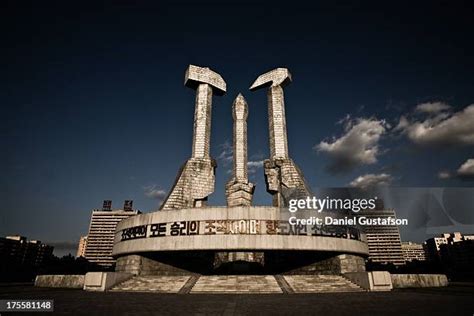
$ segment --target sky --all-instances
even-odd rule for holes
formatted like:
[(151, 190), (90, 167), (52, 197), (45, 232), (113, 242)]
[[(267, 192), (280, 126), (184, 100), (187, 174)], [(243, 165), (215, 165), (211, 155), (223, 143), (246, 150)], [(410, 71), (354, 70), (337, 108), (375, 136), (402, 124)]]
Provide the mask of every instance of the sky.
[[(120, 208), (126, 199), (134, 199), (134, 207), (146, 212), (156, 210), (173, 183), (179, 168), (191, 155), (195, 91), (184, 86), (184, 72), (189, 64), (208, 67), (221, 74), (227, 84), (227, 95), (213, 97), (211, 154), (217, 161), (215, 193), (208, 198), (211, 205), (225, 205), (224, 187), (230, 176), (232, 149), (232, 102), (239, 92), (243, 94), (249, 106), (248, 141), (251, 181), (257, 184), (254, 200), (255, 205), (271, 204), (271, 199), (266, 190), (261, 162), (269, 156), (266, 92), (250, 92), (249, 87), (259, 75), (277, 67), (287, 67), (294, 81), (284, 89), (290, 157), (299, 165), (312, 188), (386, 186), (398, 188), (461, 188), (464, 198), (471, 196), (474, 176), (474, 49), (473, 4), (468, 2), (445, 3), (419, 2), (410, 5), (378, 3), (357, 4), (267, 5), (257, 3), (179, 2), (165, 4), (119, 1), (113, 5), (65, 4), (50, 2), (31, 4), (7, 1), (1, 4), (2, 49), (0, 102), (3, 120), (1, 128), (1, 190), (0, 235), (20, 234), (54, 244), (59, 249), (74, 249), (80, 236), (86, 234), (92, 209), (101, 207), (102, 200), (112, 199), (114, 208)], [(433, 231), (402, 231), (402, 239), (424, 240)], [(464, 220), (468, 230), (473, 228), (472, 217)]]

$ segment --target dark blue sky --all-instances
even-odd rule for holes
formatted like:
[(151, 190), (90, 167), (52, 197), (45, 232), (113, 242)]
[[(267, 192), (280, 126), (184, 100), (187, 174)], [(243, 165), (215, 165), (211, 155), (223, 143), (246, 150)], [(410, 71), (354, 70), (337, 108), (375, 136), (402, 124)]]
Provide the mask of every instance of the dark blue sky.
[[(2, 55), (0, 100), (2, 107), (2, 158), (0, 235), (17, 233), (47, 241), (74, 241), (87, 232), (91, 209), (99, 207), (103, 199), (113, 199), (113, 207), (120, 207), (125, 199), (133, 199), (136, 207), (146, 212), (157, 208), (160, 202), (145, 195), (150, 189), (168, 191), (181, 164), (190, 156), (195, 92), (183, 86), (184, 72), (188, 64), (207, 66), (220, 73), (227, 83), (228, 91), (224, 97), (214, 97), (211, 152), (215, 159), (222, 154), (223, 144), (232, 140), (231, 103), (240, 91), (247, 98), (250, 113), (248, 123), (250, 160), (259, 161), (268, 157), (267, 105), (264, 91), (251, 92), (247, 89), (257, 76), (276, 67), (288, 67), (293, 75), (293, 82), (285, 90), (290, 155), (302, 169), (312, 187), (342, 187), (362, 175), (390, 175), (391, 185), (421, 187), (472, 186), (473, 182), (455, 175), (461, 165), (474, 156), (473, 143), (440, 142), (424, 145), (409, 137), (409, 129), (399, 132), (393, 131), (401, 116), (410, 117), (412, 124), (426, 120), (414, 108), (423, 103), (442, 103), (450, 106), (446, 119), (460, 113), (474, 102), (474, 57), (473, 6), (469, 2), (453, 4), (419, 3), (415, 6), (349, 5), (316, 5), (309, 7), (289, 3), (285, 6), (256, 4), (134, 5), (123, 2), (112, 6), (68, 7), (43, 3), (32, 6), (11, 2), (2, 3)], [(314, 147), (324, 141), (331, 143), (341, 137), (361, 120), (389, 124), (376, 142), (376, 162), (360, 162), (352, 169), (335, 173), (327, 170), (335, 156)], [(230, 175), (222, 158), (218, 163), (216, 190), (209, 200), (211, 204), (225, 204), (224, 186)], [(270, 204), (270, 196), (266, 194), (262, 169), (257, 169), (251, 180), (257, 183), (255, 204)], [(439, 179), (439, 171), (449, 172), (448, 179)], [(468, 128), (463, 132), (471, 137), (474, 132)], [(338, 124), (348, 113), (351, 119)]]

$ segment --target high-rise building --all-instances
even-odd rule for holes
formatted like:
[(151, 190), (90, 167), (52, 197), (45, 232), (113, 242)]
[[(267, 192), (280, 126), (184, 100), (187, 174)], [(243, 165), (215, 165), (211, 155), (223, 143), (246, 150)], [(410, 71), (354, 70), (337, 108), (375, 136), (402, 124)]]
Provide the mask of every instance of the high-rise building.
[(140, 211), (131, 209), (132, 205), (132, 201), (126, 201), (126, 208), (131, 210), (118, 209), (113, 211), (112, 207), (112, 201), (105, 200), (102, 209), (97, 209), (92, 211), (91, 218), (84, 257), (89, 261), (108, 268), (116, 262), (112, 256), (116, 225), (122, 220), (141, 213)]
[(0, 258), (14, 264), (22, 266), (40, 266), (47, 258), (52, 256), (54, 247), (44, 244), (37, 240), (27, 240), (27, 237), (16, 235), (14, 236), (8, 236), (0, 238)]
[(474, 235), (470, 234), (471, 235), (463, 235), (464, 240), (474, 240)]
[(440, 252), (442, 245), (452, 245), (452, 244), (467, 240), (474, 240), (474, 235), (464, 235), (459, 232), (455, 232), (453, 233), (444, 233), (439, 236), (430, 238), (426, 240), (426, 247), (427, 251), (428, 259), (432, 261), (436, 261), (440, 260)]
[(87, 242), (87, 236), (81, 236), (79, 241), (78, 248), (77, 252), (76, 257), (85, 257), (85, 253)]
[(441, 263), (445, 268), (447, 274), (453, 277), (453, 279), (461, 279), (470, 280), (474, 279), (474, 270), (472, 269), (472, 265), (474, 261), (474, 240), (471, 239), (463, 240), (456, 242), (441, 245), (439, 254)]
[(426, 261), (426, 255), (425, 248), (423, 244), (421, 244), (410, 242), (402, 242), (401, 245), (404, 258), (405, 262), (410, 262), (415, 260), (420, 261)]
[[(391, 263), (395, 265), (401, 265), (405, 264), (405, 260), (403, 256), (399, 227), (396, 225), (366, 225), (362, 227), (366, 235), (369, 252), (369, 261), (376, 263)], [(396, 219), (396, 215), (394, 209), (376, 209), (374, 210), (363, 210), (358, 213), (359, 217), (363, 216), (369, 219)]]
[(439, 264), (444, 268), (446, 274), (454, 280), (469, 280), (474, 279), (474, 271), (472, 268), (472, 264), (474, 261), (474, 235), (472, 234), (464, 235), (459, 232), (445, 233), (435, 237), (426, 240), (428, 259)]

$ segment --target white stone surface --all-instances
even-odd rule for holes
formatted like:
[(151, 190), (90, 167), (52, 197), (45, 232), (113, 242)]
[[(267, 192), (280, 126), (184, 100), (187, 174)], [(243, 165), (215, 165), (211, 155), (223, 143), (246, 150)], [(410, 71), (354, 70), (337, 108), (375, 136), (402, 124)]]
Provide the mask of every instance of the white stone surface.
[(85, 275), (84, 286), (83, 290), (90, 291), (98, 291), (102, 292), (108, 290), (114, 286), (119, 283), (127, 280), (133, 277), (133, 274), (120, 272), (89, 272)]
[(219, 276), (201, 276), (191, 291), (191, 293), (215, 293), (230, 294), (241, 293), (239, 294), (248, 293), (282, 293), (281, 289), (274, 277), (270, 275), (263, 276), (251, 275), (237, 275)]
[(201, 207), (205, 205), (208, 197), (214, 190), (215, 178), (214, 174), (216, 165), (215, 161), (210, 156), (210, 138), (211, 134), (212, 100), (213, 94), (222, 95), (226, 93), (226, 83), (220, 75), (206, 67), (201, 67), (190, 64), (185, 74), (185, 85), (196, 90), (195, 109), (193, 132), (192, 151), (191, 157), (183, 166), (180, 170), (177, 178), (170, 192), (163, 203), (160, 209), (179, 209), (185, 207)]
[(194, 129), (192, 151), (192, 158), (207, 158), (211, 155), (209, 154), (210, 146), (211, 121), (212, 115), (212, 88), (207, 84), (199, 84), (196, 93), (194, 124)]
[(278, 68), (261, 75), (257, 78), (250, 88), (251, 91), (270, 86), (268, 87), (268, 126), (270, 134), (270, 159), (281, 158), (288, 158), (288, 142), (286, 128), (285, 105), (285, 100), (283, 92), (283, 87), (291, 82), (291, 75), (287, 68)]
[(130, 254), (149, 251), (188, 250), (305, 250), (331, 251), (367, 255), (368, 251), (366, 243), (356, 240), (332, 237), (303, 235), (278, 235), (246, 234), (175, 236), (170, 236), (149, 238), (143, 238), (121, 241), (121, 231), (126, 228), (157, 223), (166, 223), (184, 220), (188, 221), (223, 220), (241, 220), (245, 219), (266, 220), (280, 220), (279, 209), (274, 207), (206, 207), (198, 209), (188, 209), (168, 211), (161, 211), (134, 216), (119, 223), (116, 233), (113, 255)]
[(240, 180), (246, 182), (248, 181), (247, 160), (248, 162), (247, 143), (247, 129), (248, 107), (247, 103), (244, 97), (240, 93), (234, 101), (232, 110), (233, 110), (234, 127), (233, 134), (234, 132), (233, 141), (233, 175), (236, 180)]
[(84, 284), (84, 280), (85, 276), (83, 275), (38, 275), (35, 279), (35, 286), (40, 287), (46, 287), (67, 288), (83, 288)]
[(408, 288), (413, 287), (411, 288), (430, 287), (439, 287), (448, 286), (448, 280), (446, 275), (442, 274), (392, 274), (391, 279), (394, 288)]
[(220, 75), (214, 71), (207, 67), (201, 67), (194, 65), (189, 65), (185, 73), (185, 85), (189, 87), (194, 88), (198, 85), (202, 83), (209, 84), (218, 95), (223, 95), (226, 91), (226, 83)]
[(288, 158), (288, 147), (284, 98), (283, 87), (287, 84), (291, 82), (291, 75), (287, 68), (278, 68), (261, 75), (257, 78), (250, 88), (250, 90), (255, 90), (269, 86), (268, 91), (268, 116), (269, 124), (270, 146), (270, 159), (283, 158)]
[(188, 276), (137, 276), (119, 284), (111, 289), (113, 291), (145, 292), (170, 293), (178, 293), (182, 287), (183, 287), (190, 277)]
[(365, 289), (371, 291), (389, 291), (393, 288), (390, 273), (386, 271), (374, 271), (370, 272), (353, 272), (345, 273), (344, 276), (349, 279), (356, 284)]
[(248, 106), (244, 97), (240, 93), (234, 101), (232, 111), (233, 109), (233, 117), (234, 121), (233, 126), (233, 175), (231, 180), (226, 185), (226, 192), (227, 204), (229, 207), (240, 206), (251, 206), (255, 185), (248, 181), (248, 168), (247, 164), (248, 160), (247, 141), (247, 130)]
[(289, 199), (300, 198), (305, 198), (312, 195), (310, 188), (307, 184), (302, 173), (293, 161), (289, 158), (284, 93), (282, 88), (292, 81), (290, 72), (285, 68), (278, 68), (261, 75), (257, 78), (250, 88), (253, 91), (262, 88), (268, 88), (267, 92), (268, 104), (268, 120), (270, 152), (270, 159), (265, 160), (264, 165), (265, 175), (268, 192), (273, 195), (272, 204), (279, 207), (284, 206)]
[(362, 288), (341, 276), (337, 275), (285, 275), (284, 278), (288, 283), (295, 293), (317, 293), (340, 292), (356, 292), (363, 291)]
[(206, 67), (201, 67), (190, 64), (185, 74), (185, 85), (196, 90), (194, 124), (192, 155), (193, 158), (209, 158), (211, 125), (212, 103), (213, 92), (217, 92), (220, 96), (226, 92), (226, 83), (220, 75)]
[(266, 87), (270, 85), (273, 86), (284, 86), (291, 82), (292, 78), (291, 74), (287, 68), (277, 68), (261, 75), (257, 78), (249, 89), (253, 91), (262, 87)]

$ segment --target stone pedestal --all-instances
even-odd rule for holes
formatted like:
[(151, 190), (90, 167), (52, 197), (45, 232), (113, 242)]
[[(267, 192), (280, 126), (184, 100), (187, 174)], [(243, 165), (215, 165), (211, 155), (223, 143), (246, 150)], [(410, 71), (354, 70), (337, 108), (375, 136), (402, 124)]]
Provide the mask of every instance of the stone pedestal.
[(251, 206), (255, 185), (247, 181), (246, 184), (240, 180), (234, 180), (226, 183), (226, 192), (227, 204), (229, 207), (238, 206)]
[(190, 251), (188, 252), (167, 252), (160, 254), (134, 255), (121, 256), (117, 259), (116, 272), (123, 272), (138, 275), (189, 275), (194, 273), (203, 274), (271, 274), (312, 275), (338, 275), (356, 272), (365, 272), (364, 258), (358, 255), (312, 252), (285, 251), (279, 252), (247, 251), (203, 252)]
[(190, 275), (195, 273), (204, 274), (212, 273), (214, 261), (214, 252), (198, 251), (175, 252), (169, 251), (164, 252), (150, 253), (145, 253), (138, 255), (128, 255), (117, 257), (116, 270), (118, 272), (125, 272), (136, 275)]

